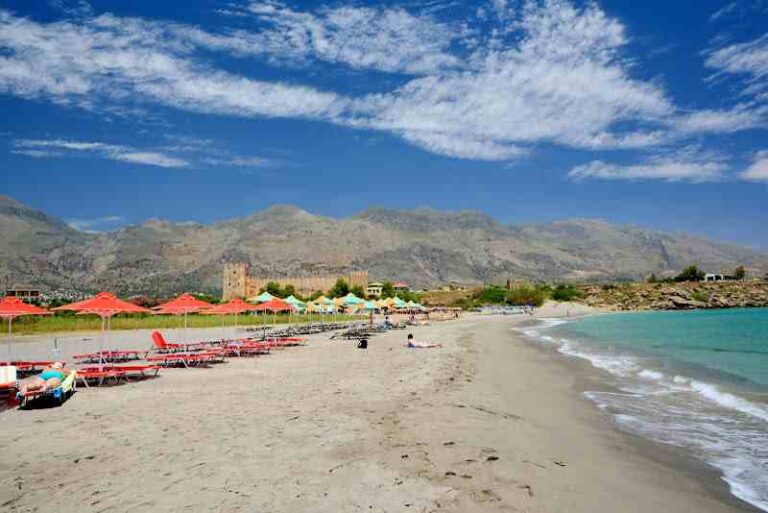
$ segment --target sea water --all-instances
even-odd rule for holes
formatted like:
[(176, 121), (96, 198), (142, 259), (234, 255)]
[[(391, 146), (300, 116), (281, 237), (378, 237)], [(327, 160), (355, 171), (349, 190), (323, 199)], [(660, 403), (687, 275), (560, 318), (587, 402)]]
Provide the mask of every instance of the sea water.
[(768, 512), (768, 309), (731, 309), (702, 311), (605, 314), (568, 321), (544, 319), (542, 326), (524, 329), (526, 334), (545, 344), (553, 344), (563, 354), (588, 360), (612, 386), (612, 391), (588, 391), (584, 394), (602, 409), (614, 415), (618, 423), (630, 431), (654, 440), (688, 449), (697, 457), (720, 470), (734, 495)]

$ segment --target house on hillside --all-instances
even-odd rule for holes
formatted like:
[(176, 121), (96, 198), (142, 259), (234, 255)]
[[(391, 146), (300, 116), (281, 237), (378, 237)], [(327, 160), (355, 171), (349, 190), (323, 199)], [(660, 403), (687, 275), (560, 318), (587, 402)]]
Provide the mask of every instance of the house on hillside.
[(383, 283), (379, 282), (371, 282), (366, 289), (366, 295), (370, 297), (381, 297), (383, 290)]
[(396, 281), (393, 283), (393, 287), (396, 292), (404, 292), (409, 290), (409, 288), (407, 283), (403, 281)]
[(712, 273), (706, 273), (704, 277), (703, 282), (709, 282), (730, 281), (739, 281), (735, 276)]

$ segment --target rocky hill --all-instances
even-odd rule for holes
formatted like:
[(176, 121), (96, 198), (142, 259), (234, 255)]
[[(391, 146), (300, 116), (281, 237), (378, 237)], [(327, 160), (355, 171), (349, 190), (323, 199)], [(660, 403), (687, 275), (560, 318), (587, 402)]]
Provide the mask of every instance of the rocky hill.
[(219, 291), (221, 264), (233, 261), (250, 261), (253, 274), (278, 275), (369, 270), (373, 279), (402, 279), (417, 287), (428, 287), (450, 282), (473, 284), (511, 280), (538, 280), (601, 281), (642, 278), (653, 272), (660, 276), (676, 272), (693, 262), (709, 271), (730, 271), (738, 264), (761, 276), (768, 271), (768, 255), (748, 249), (685, 235), (672, 235), (592, 220), (569, 220), (545, 224), (506, 226), (478, 212), (443, 212), (425, 209), (404, 211), (375, 208), (346, 219), (337, 220), (312, 214), (293, 206), (278, 206), (244, 217), (206, 225), (156, 220), (102, 234), (83, 233), (50, 216), (5, 197), (0, 197), (0, 277), (13, 284), (26, 284), (46, 288), (110, 289), (121, 293), (167, 294), (184, 290)]
[(698, 283), (694, 282), (677, 283), (633, 284), (610, 284), (582, 287), (583, 297), (579, 300), (591, 306), (605, 307), (617, 310), (661, 310), (760, 307), (768, 307), (768, 282), (741, 282)]

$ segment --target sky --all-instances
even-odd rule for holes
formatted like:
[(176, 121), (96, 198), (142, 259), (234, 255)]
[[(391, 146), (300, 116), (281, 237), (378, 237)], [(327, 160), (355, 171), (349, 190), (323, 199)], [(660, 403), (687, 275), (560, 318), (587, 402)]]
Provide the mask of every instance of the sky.
[(768, 0), (716, 1), (707, 0), (574, 2), (566, 0), (409, 0), (398, 2), (299, 2), (231, 0), (144, 1), (0, 0), (0, 192), (56, 216), (85, 231), (105, 231), (155, 218), (206, 223), (246, 215), (276, 204), (294, 204), (317, 214), (344, 218), (372, 206), (483, 211), (503, 223), (530, 223), (569, 218), (593, 218), (673, 232), (685, 232), (768, 250)]

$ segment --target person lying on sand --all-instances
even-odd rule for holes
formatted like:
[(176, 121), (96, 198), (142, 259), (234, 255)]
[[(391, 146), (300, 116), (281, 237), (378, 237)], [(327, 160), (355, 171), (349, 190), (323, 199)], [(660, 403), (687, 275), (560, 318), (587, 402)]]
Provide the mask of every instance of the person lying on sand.
[(20, 393), (23, 395), (29, 392), (44, 392), (49, 389), (54, 389), (61, 385), (62, 382), (69, 372), (64, 369), (63, 363), (59, 362), (54, 362), (40, 374), (31, 381), (26, 383), (21, 389)]
[(414, 340), (413, 334), (409, 333), (407, 337), (406, 348), (443, 348), (442, 344), (436, 343), (421, 343)]

